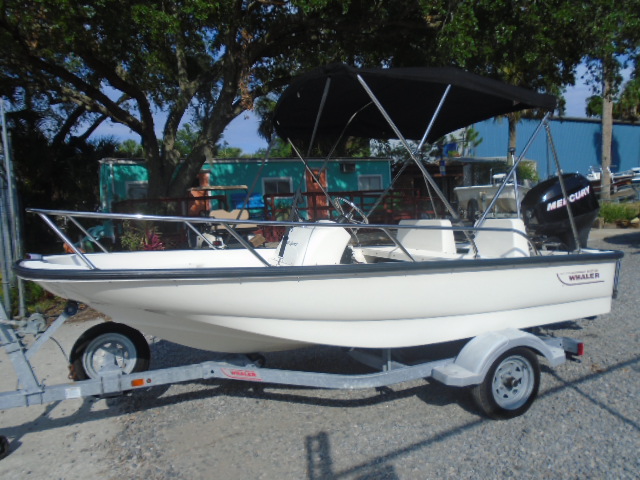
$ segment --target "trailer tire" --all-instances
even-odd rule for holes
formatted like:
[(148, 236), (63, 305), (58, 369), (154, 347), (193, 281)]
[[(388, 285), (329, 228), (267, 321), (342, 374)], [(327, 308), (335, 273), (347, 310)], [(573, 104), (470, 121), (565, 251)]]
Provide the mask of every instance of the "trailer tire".
[(127, 374), (145, 371), (149, 369), (150, 351), (149, 346), (144, 336), (137, 330), (126, 325), (114, 322), (106, 322), (95, 326), (83, 333), (73, 346), (70, 356), (70, 362), (71, 378), (77, 381), (98, 378), (101, 372), (107, 365), (101, 364), (101, 360), (105, 362), (105, 357), (100, 357), (101, 353), (112, 356), (109, 360), (113, 361), (122, 372)]
[(0, 460), (8, 456), (10, 447), (9, 444), (7, 437), (3, 436), (0, 436)]
[(540, 381), (540, 367), (536, 354), (530, 349), (523, 347), (517, 347), (507, 351), (498, 357), (491, 366), (482, 382), (471, 389), (472, 396), (482, 413), (493, 419), (507, 419), (516, 417), (526, 412), (530, 407), (538, 393)]

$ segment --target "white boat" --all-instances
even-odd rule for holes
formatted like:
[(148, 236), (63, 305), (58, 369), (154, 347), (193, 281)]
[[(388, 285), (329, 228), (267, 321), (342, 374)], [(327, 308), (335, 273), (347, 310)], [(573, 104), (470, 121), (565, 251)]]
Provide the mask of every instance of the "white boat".
[[(631, 169), (620, 172), (610, 172), (610, 188), (612, 194), (616, 194), (633, 193), (633, 189), (637, 189), (638, 184), (640, 184), (640, 167), (632, 167)], [(602, 169), (597, 170), (592, 167), (590, 167), (586, 177), (591, 183), (595, 192), (599, 194), (601, 190), (601, 185)]]
[[(453, 219), (415, 219), (395, 225), (368, 225), (367, 214), (347, 199), (329, 199), (341, 215), (336, 222), (249, 222), (264, 227), (283, 225), (288, 231), (277, 248), (255, 248), (233, 230), (249, 221), (182, 217), (151, 217), (35, 210), (69, 245), (69, 236), (56, 226), (52, 218), (72, 219), (66, 223), (79, 225), (79, 218), (184, 222), (190, 230), (209, 221), (225, 227), (246, 248), (108, 253), (85, 253), (73, 246), (70, 254), (35, 256), (16, 265), (18, 276), (35, 281), (56, 295), (82, 302), (122, 323), (173, 342), (214, 351), (243, 353), (292, 349), (314, 344), (370, 348), (399, 348), (463, 339), (507, 328), (519, 329), (608, 313), (616, 286), (620, 252), (582, 248), (569, 251), (540, 248), (528, 240), (524, 222), (519, 219), (484, 219), (475, 228), (459, 225), (456, 213), (440, 192), (440, 198)], [(305, 137), (307, 145), (323, 134), (346, 135), (376, 138), (420, 139), (422, 144), (475, 121), (526, 108), (554, 108), (556, 99), (451, 69), (355, 69), (340, 65), (317, 70), (295, 80), (282, 96), (275, 113), (277, 134), (291, 142)], [(565, 200), (550, 198), (554, 213), (567, 215), (576, 193), (564, 192)], [(437, 186), (420, 161), (415, 160), (431, 187)], [(455, 242), (454, 230), (461, 232), (464, 242)]]
[(631, 169), (624, 171), (615, 173), (612, 175), (614, 183), (615, 182), (623, 180), (626, 180), (634, 184), (640, 183), (640, 167), (633, 167)]
[(480, 213), (485, 212), (495, 199), (493, 214), (513, 214), (518, 212), (519, 205), (522, 201), (525, 195), (530, 189), (522, 185), (517, 185), (512, 182), (508, 182), (497, 199), (496, 195), (506, 178), (506, 174), (496, 174), (492, 176), (492, 183), (485, 185), (475, 185), (459, 187), (454, 187), (454, 192), (458, 200), (458, 204), (464, 209), (467, 218), (472, 221), (475, 220), (475, 216)]
[[(273, 266), (267, 267), (246, 250), (215, 250), (92, 254), (85, 256), (98, 268), (91, 270), (71, 255), (56, 255), (20, 262), (19, 273), (22, 277), (35, 279), (47, 290), (59, 296), (83, 302), (119, 321), (161, 338), (201, 349), (242, 353), (288, 349), (317, 344), (371, 348), (391, 348), (421, 345), (471, 337), (505, 328), (524, 328), (606, 313), (610, 310), (618, 254), (614, 252), (583, 251), (580, 255), (552, 252), (545, 255), (499, 258), (456, 258), (432, 251), (411, 249), (417, 261), (372, 261), (385, 258), (385, 247), (355, 248), (372, 263), (338, 265), (349, 236), (344, 229), (296, 227), (292, 237), (321, 234), (322, 241), (311, 238), (311, 248), (334, 249), (334, 261), (327, 265), (275, 265), (276, 249), (256, 249)], [(309, 260), (315, 252), (308, 250), (303, 253)]]

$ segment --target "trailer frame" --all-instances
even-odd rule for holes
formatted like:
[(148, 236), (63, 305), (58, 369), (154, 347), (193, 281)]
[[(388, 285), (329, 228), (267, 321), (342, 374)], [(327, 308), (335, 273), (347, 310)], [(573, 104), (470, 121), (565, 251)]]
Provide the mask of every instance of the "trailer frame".
[[(476, 385), (482, 382), (496, 359), (506, 352), (518, 347), (525, 347), (546, 358), (552, 368), (562, 364), (568, 356), (580, 354), (580, 342), (570, 338), (540, 336), (520, 330), (510, 329), (481, 335), (470, 339), (455, 356), (413, 364), (405, 364), (393, 359), (393, 352), (389, 349), (374, 351), (352, 349), (348, 351), (351, 357), (362, 363), (380, 370), (373, 373), (356, 374), (328, 373), (265, 368), (256, 359), (246, 355), (230, 354), (220, 361), (209, 361), (189, 365), (125, 374), (115, 367), (102, 371), (100, 377), (67, 384), (47, 385), (37, 378), (30, 361), (33, 356), (78, 309), (76, 302), (68, 302), (63, 313), (45, 330), (41, 333), (42, 318), (37, 315), (18, 325), (8, 320), (4, 311), (0, 311), (0, 343), (4, 348), (18, 377), (19, 389), (0, 393), (0, 409), (29, 406), (82, 397), (112, 395), (155, 386), (205, 379), (235, 380), (283, 385), (330, 389), (358, 389), (382, 387), (422, 378), (432, 378), (446, 385), (461, 387)], [(36, 334), (36, 341), (28, 349), (20, 338), (26, 333)]]

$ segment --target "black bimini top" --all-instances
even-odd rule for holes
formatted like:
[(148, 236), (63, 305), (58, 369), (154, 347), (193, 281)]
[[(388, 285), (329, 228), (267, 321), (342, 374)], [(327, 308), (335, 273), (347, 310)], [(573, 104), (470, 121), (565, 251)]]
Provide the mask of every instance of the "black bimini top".
[[(455, 130), (495, 116), (532, 108), (552, 110), (556, 107), (556, 96), (538, 93), (454, 68), (373, 68), (359, 69), (342, 64), (335, 64), (316, 69), (296, 78), (282, 94), (276, 108), (274, 119), (276, 132), (283, 139), (310, 139), (317, 121), (317, 135), (335, 137), (340, 135), (352, 116), (357, 113), (346, 131), (346, 136), (380, 139), (391, 139), (397, 136), (371, 99), (359, 81), (358, 76), (366, 83), (404, 137), (413, 140), (421, 140), (448, 85), (451, 89), (426, 141), (431, 142)], [(330, 81), (323, 108), (320, 109), (328, 79)], [(321, 114), (318, 122), (318, 113), (321, 109)]]

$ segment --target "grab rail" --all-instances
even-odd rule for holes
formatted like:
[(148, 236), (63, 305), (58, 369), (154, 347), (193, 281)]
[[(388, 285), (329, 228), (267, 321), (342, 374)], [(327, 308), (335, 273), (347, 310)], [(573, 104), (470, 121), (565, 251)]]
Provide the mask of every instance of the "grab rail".
[[(77, 247), (50, 217), (61, 217), (69, 220), (85, 235), (87, 239), (105, 253), (110, 253), (94, 236), (77, 221), (78, 218), (109, 220), (155, 221), (159, 222), (182, 223), (213, 249), (214, 245), (194, 225), (206, 224), (223, 226), (245, 249), (249, 251), (266, 267), (274, 267), (256, 249), (256, 247), (246, 240), (236, 229), (245, 225), (258, 228), (263, 227), (317, 227), (319, 223), (306, 221), (293, 222), (288, 221), (221, 219), (210, 217), (193, 217), (111, 213), (70, 211), (29, 208), (27, 212), (36, 213), (90, 270), (99, 270), (90, 260), (81, 249)], [(390, 240), (412, 261), (416, 261), (407, 248), (392, 234), (390, 230), (408, 229), (425, 230), (458, 231), (466, 234), (484, 231), (490, 231), (508, 233), (515, 233), (525, 238), (534, 255), (540, 255), (538, 250), (526, 234), (518, 229), (493, 227), (455, 226), (405, 225), (322, 223), (322, 228), (347, 228), (351, 230), (377, 230)], [(475, 251), (474, 258), (479, 255)]]

